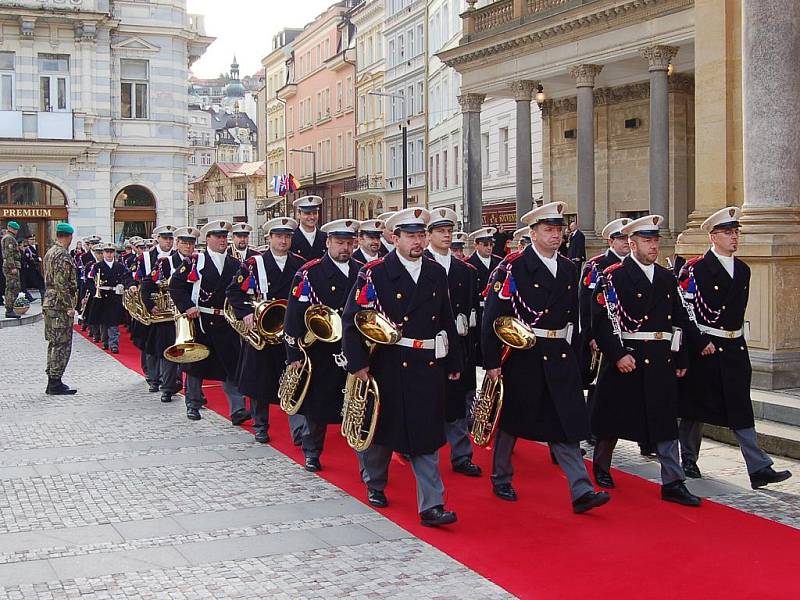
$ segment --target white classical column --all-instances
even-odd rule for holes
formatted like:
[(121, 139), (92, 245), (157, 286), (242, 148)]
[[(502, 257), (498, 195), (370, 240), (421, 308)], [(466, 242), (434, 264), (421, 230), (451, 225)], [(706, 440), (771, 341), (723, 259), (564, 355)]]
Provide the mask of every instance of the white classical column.
[(481, 106), (486, 98), (485, 94), (469, 93), (458, 96), (458, 100), (462, 110), (463, 119), (462, 130), (462, 182), (463, 216), (465, 225), (471, 232), (481, 227), (482, 221), (482, 175), (481, 152), (481, 129), (480, 114)]
[(521, 226), (520, 218), (533, 207), (532, 187), (532, 160), (531, 105), (532, 96), (537, 85), (535, 81), (528, 80), (512, 81), (511, 86), (516, 104), (516, 190), (516, 218), (518, 226)]
[(669, 64), (678, 51), (677, 47), (659, 45), (643, 49), (640, 56), (648, 60), (650, 76), (650, 171), (649, 179), (650, 185), (650, 212), (664, 216), (664, 227), (669, 229), (669, 218), (670, 214), (669, 199), (669, 109), (668, 73)]
[(602, 65), (588, 64), (582, 64), (570, 68), (569, 73), (576, 83), (577, 103), (577, 196), (578, 224), (586, 236), (593, 236), (595, 229), (595, 164), (594, 91), (595, 79), (602, 69)]

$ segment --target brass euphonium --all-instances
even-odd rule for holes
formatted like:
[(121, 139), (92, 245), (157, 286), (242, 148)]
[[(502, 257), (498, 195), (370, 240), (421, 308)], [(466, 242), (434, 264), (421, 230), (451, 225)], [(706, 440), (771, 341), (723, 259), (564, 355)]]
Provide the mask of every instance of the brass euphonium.
[(195, 333), (194, 324), (191, 319), (184, 314), (178, 314), (174, 317), (176, 326), (176, 340), (174, 344), (166, 349), (163, 354), (164, 358), (169, 361), (182, 364), (198, 362), (203, 360), (209, 356), (210, 352), (208, 347), (200, 343), (195, 341)]
[[(351, 447), (357, 451), (364, 451), (370, 446), (375, 433), (380, 409), (380, 392), (376, 381), (370, 374), (365, 382), (349, 373), (345, 382), (341, 432)], [(355, 314), (354, 322), (356, 327), (366, 340), (370, 355), (378, 345), (394, 345), (403, 337), (400, 329), (381, 313), (374, 310), (362, 310)]]
[[(473, 441), (477, 446), (486, 447), (491, 443), (502, 410), (504, 393), (502, 374), (494, 381), (486, 375), (481, 388), (476, 395), (473, 405), (473, 422), (471, 433)], [(532, 348), (536, 342), (536, 336), (527, 324), (517, 318), (509, 316), (501, 316), (494, 320), (493, 328), (496, 335), (503, 342), (504, 346), (501, 356), (501, 365), (506, 361), (512, 350), (526, 350)]]
[(224, 306), (224, 316), (226, 320), (239, 335), (256, 350), (262, 350), (268, 345), (276, 345), (283, 342), (283, 327), (287, 303), (285, 299), (271, 301), (257, 300), (253, 302), (254, 312), (254, 325), (253, 329), (248, 329), (243, 320), (237, 319), (232, 305), (226, 300)]
[(282, 410), (292, 416), (298, 412), (308, 391), (312, 373), (312, 366), (307, 350), (316, 340), (328, 343), (338, 342), (342, 336), (342, 323), (340, 315), (333, 309), (327, 306), (319, 304), (308, 307), (304, 316), (304, 321), (307, 331), (303, 337), (297, 340), (297, 345), (304, 357), (299, 367), (287, 366), (279, 380), (278, 397)]

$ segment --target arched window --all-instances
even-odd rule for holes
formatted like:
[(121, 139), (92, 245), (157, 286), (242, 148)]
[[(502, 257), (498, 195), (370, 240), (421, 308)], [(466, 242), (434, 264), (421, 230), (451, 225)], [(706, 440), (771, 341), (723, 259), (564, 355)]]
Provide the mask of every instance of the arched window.
[(155, 225), (156, 218), (155, 199), (152, 193), (143, 186), (131, 185), (121, 189), (114, 199), (114, 237), (116, 242), (121, 242), (125, 239), (133, 236), (150, 237)]
[(16, 220), (21, 226), (18, 237), (22, 238), (32, 235), (36, 236), (36, 243), (40, 244), (40, 252), (43, 253), (55, 239), (55, 228), (58, 222), (67, 220), (68, 216), (66, 194), (54, 185), (42, 180), (29, 178), (21, 178), (0, 183), (0, 219), (4, 223), (10, 220)]

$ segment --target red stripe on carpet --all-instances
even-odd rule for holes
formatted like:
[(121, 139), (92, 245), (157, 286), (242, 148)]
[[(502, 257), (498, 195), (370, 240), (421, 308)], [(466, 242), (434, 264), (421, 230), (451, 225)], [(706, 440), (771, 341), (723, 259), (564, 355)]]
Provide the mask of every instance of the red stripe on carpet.
[[(414, 480), (410, 467), (393, 462), (390, 468), (391, 481), (386, 491), (391, 507), (377, 512), (520, 598), (581, 598), (597, 596), (623, 598), (797, 598), (800, 594), (798, 562), (800, 555), (800, 531), (708, 500), (701, 508), (692, 509), (661, 502), (657, 485), (615, 469), (616, 488), (608, 505), (584, 515), (572, 514), (567, 485), (561, 470), (550, 463), (548, 450), (538, 443), (520, 442), (514, 452), (515, 484), (520, 500), (516, 503), (503, 502), (492, 495), (488, 475), (492, 459), (489, 450), (476, 450), (475, 462), (485, 470), (482, 478), (474, 479), (451, 473), (446, 447), (441, 452), (442, 473), (447, 491), (447, 507), (458, 512), (459, 523), (443, 529), (423, 528), (418, 523)], [(330, 425), (322, 458), (323, 470), (319, 475), (359, 500), (365, 501), (365, 489), (359, 478), (356, 458), (335, 426)], [(286, 417), (277, 406), (271, 406), (271, 446), (301, 464), (302, 452), (291, 444)], [(139, 352), (123, 333), (117, 359), (130, 369), (140, 372)], [(227, 402), (218, 384), (205, 388), (211, 410), (228, 417)]]

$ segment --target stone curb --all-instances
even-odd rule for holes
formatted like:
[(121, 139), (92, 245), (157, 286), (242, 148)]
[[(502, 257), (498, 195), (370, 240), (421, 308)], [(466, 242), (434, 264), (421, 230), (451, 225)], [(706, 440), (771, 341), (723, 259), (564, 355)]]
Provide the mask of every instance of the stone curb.
[(28, 316), (24, 316), (20, 319), (0, 319), (0, 329), (11, 327), (15, 327), (19, 326), (32, 324), (41, 321), (43, 317), (43, 313), (41, 312)]
[[(780, 456), (800, 460), (800, 440), (796, 440), (765, 433), (757, 432), (758, 442), (762, 449), (767, 453), (774, 456)], [(713, 440), (736, 446), (739, 445), (734, 435), (732, 430), (724, 427), (706, 424), (703, 430), (703, 435)]]

